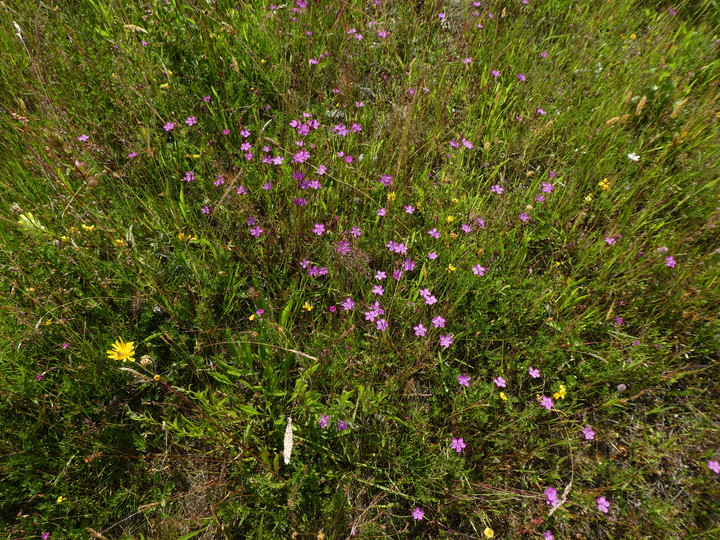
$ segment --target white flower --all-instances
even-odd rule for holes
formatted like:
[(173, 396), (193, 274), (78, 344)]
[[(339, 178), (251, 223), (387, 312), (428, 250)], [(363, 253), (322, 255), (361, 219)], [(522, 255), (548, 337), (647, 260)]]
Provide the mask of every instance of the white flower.
[(634, 153), (630, 153), (626, 155), (629, 159), (636, 162), (639, 161), (640, 157), (640, 156)]
[(284, 457), (284, 461), (286, 465), (290, 463), (291, 456), (293, 444), (293, 440), (292, 421), (291, 417), (288, 417), (288, 421), (285, 432), (284, 441), (284, 448), (283, 453)]

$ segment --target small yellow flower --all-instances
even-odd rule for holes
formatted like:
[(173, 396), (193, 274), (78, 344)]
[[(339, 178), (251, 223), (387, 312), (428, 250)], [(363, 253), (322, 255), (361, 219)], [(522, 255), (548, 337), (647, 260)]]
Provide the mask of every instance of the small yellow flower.
[(490, 527), (486, 527), (484, 530), (484, 534), (485, 538), (493, 538), (494, 536), (494, 531)]
[(62, 242), (66, 242), (70, 241), (70, 238), (67, 236), (64, 235), (60, 237), (60, 239)]
[(415, 207), (420, 211), (422, 211), (422, 203), (419, 201), (418, 200), (415, 204)]
[(499, 395), (502, 400), (507, 401), (508, 399), (507, 394), (506, 396), (505, 392), (500, 392), (500, 394)]
[(92, 231), (95, 229), (95, 225), (92, 225), (88, 226), (84, 224), (82, 224), (81, 227), (86, 231)]
[(302, 307), (302, 309), (307, 311), (310, 312), (315, 307), (306, 301)]
[(448, 272), (452, 272), (456, 271), (456, 267), (454, 265), (450, 264), (449, 264), (448, 268)]
[(634, 33), (630, 35), (630, 39), (633, 40), (635, 40), (637, 36), (636, 35), (635, 33)]
[(455, 221), (456, 218), (454, 216), (450, 215), (448, 217), (447, 215), (446, 222), (449, 224)]
[(155, 374), (157, 375), (154, 375), (153, 379), (155, 382), (159, 382), (161, 380), (161, 376), (159, 374)]
[(164, 83), (160, 85), (160, 88), (163, 89), (167, 89), (169, 88), (169, 84), (168, 83)]
[(249, 316), (249, 320), (252, 321), (254, 321), (256, 317), (256, 316), (257, 315), (253, 314)]
[(609, 178), (605, 178), (599, 182), (598, 185), (603, 191), (609, 191), (610, 189), (610, 185), (608, 179)]
[(565, 385), (560, 385), (560, 389), (559, 391), (554, 393), (553, 396), (556, 399), (563, 399), (566, 397), (567, 393)]
[(135, 350), (134, 342), (124, 342), (123, 338), (118, 338), (110, 350), (106, 351), (110, 359), (134, 362), (135, 360), (134, 356)]
[(387, 194), (387, 200), (389, 203), (394, 202), (394, 201), (396, 197), (396, 193), (393, 191)]
[(182, 232), (178, 234), (177, 238), (181, 241), (185, 241), (189, 239), (190, 237), (190, 236), (183, 232)]
[(588, 194), (584, 199), (585, 202), (588, 203), (592, 202), (593, 198), (592, 195)]
[(60, 496), (56, 499), (57, 504), (61, 504), (63, 501), (68, 500), (64, 497)]
[(125, 247), (126, 244), (124, 240), (122, 239), (115, 239), (114, 242), (116, 246), (121, 247)]
[(459, 203), (459, 199), (455, 198), (453, 198), (452, 197), (451, 202), (455, 204)]
[(192, 157), (194, 159), (198, 159), (202, 156), (199, 154), (193, 154)]

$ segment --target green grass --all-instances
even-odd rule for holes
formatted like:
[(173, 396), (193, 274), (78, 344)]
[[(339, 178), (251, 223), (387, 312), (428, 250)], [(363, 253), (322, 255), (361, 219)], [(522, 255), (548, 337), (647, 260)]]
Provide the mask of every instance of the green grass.
[[(89, 530), (108, 539), (346, 538), (355, 530), (360, 538), (480, 538), (542, 538), (546, 530), (561, 538), (710, 538), (720, 535), (720, 478), (707, 464), (720, 459), (719, 276), (720, 63), (718, 2), (482, 2), (309, 2), (307, 7), (223, 0), (10, 2), (0, 4), (0, 396), (0, 530), (5, 538), (87, 539)], [(135, 346), (134, 363), (110, 359), (107, 352), (119, 337)], [(283, 438), (291, 415), (294, 439), (290, 464), (283, 463)], [(557, 489), (560, 505), (546, 503), (547, 488)], [(461, 436), (467, 447), (457, 453), (450, 444)], [(611, 503), (607, 514), (597, 508), (600, 496)], [(366, 316), (376, 300), (385, 313)], [(551, 410), (540, 406), (542, 396), (554, 399)]]

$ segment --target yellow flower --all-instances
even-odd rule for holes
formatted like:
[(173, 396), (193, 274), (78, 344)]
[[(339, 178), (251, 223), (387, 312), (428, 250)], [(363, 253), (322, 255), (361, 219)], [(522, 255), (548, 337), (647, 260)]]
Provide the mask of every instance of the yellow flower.
[(161, 380), (161, 376), (159, 374), (155, 374), (157, 375), (154, 375), (153, 379), (155, 382), (159, 382)]
[(314, 307), (313, 305), (309, 304), (310, 303), (306, 301), (302, 307), (302, 309), (307, 311), (310, 312)]
[(387, 194), (387, 200), (389, 203), (394, 202), (394, 201), (396, 197), (396, 193), (393, 191)]
[(560, 389), (559, 391), (554, 393), (553, 396), (556, 399), (563, 399), (566, 397), (567, 393), (565, 385), (560, 385)]
[(446, 222), (449, 224), (455, 221), (456, 218), (454, 216), (450, 215), (448, 217), (447, 215)]
[(508, 399), (507, 394), (506, 396), (505, 392), (500, 392), (500, 398), (505, 401), (509, 400)]
[(59, 504), (68, 499), (64, 498), (66, 497), (59, 496), (56, 500), (57, 504)]
[(177, 235), (178, 240), (183, 241), (187, 240), (191, 237), (190, 236), (183, 232), (182, 232)]
[(168, 83), (164, 83), (160, 85), (160, 88), (163, 89), (167, 89), (169, 88), (169, 84)]
[(106, 351), (110, 359), (119, 360), (124, 362), (129, 361), (134, 362), (135, 360), (134, 356), (135, 350), (134, 342), (124, 342), (123, 338), (118, 338), (112, 347), (112, 349)]
[(448, 272), (452, 272), (456, 271), (456, 267), (451, 264), (449, 264), (448, 268)]
[(459, 199), (455, 198), (453, 198), (452, 197), (451, 202), (455, 204), (459, 203)]
[(493, 538), (494, 536), (494, 531), (490, 527), (486, 527), (484, 530), (484, 534), (485, 538)]
[(608, 179), (609, 178), (605, 178), (599, 182), (598, 185), (603, 191), (609, 191), (610, 189), (610, 185)]
[(86, 231), (92, 231), (95, 229), (95, 225), (88, 226), (84, 224), (82, 224), (81, 227)]
[(592, 195), (588, 194), (584, 199), (585, 202), (588, 203), (592, 202), (593, 198)]
[(67, 236), (64, 235), (60, 237), (60, 240), (63, 242), (67, 242), (71, 239)]
[(124, 240), (122, 239), (115, 239), (114, 242), (116, 246), (121, 247), (125, 247), (126, 244)]
[(253, 314), (249, 316), (249, 320), (252, 321), (254, 321), (256, 317), (256, 316), (257, 315)]

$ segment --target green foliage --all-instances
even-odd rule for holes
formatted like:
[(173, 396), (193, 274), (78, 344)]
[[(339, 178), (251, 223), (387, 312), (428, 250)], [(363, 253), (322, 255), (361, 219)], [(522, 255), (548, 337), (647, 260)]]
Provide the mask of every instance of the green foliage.
[[(0, 209), (0, 295), (0, 524), (10, 538), (53, 538), (196, 539), (320, 537), (398, 537), (479, 538), (489, 526), (499, 538), (581, 535), (588, 538), (711, 537), (718, 533), (717, 476), (707, 465), (718, 458), (718, 211), (719, 182), (717, 4), (709, 0), (658, 9), (656, 3), (543, 1), (476, 5), (453, 2), (298, 2), (272, 7), (259, 2), (89, 1), (3, 3), (0, 38)], [(133, 362), (112, 361), (106, 352), (119, 337), (134, 344)], [(287, 424), (293, 425), (292, 458), (284, 463)], [(546, 503), (545, 489), (555, 487), (562, 502), (554, 508)], [(608, 515), (597, 509), (599, 496), (611, 501)], [(467, 446), (459, 453), (450, 447), (460, 437)], [(426, 512), (423, 520), (411, 519), (416, 506)]]

